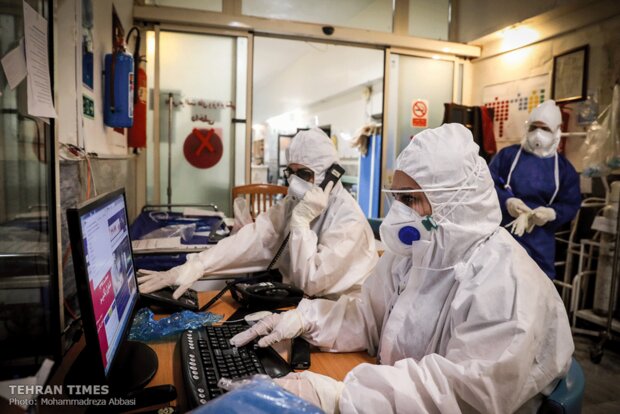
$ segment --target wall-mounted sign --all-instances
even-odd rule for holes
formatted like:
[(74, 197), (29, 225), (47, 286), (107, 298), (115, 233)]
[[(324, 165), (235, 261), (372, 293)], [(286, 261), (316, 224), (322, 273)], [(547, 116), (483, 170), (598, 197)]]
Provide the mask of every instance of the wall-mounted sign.
[(429, 109), (428, 101), (423, 99), (417, 99), (412, 102), (411, 109), (412, 113), (411, 124), (412, 127), (421, 128), (426, 128), (428, 125), (428, 107)]
[(183, 147), (184, 156), (191, 165), (197, 168), (204, 169), (212, 167), (219, 162), (223, 154), (223, 146), (221, 138), (222, 134), (222, 128), (200, 129), (195, 127), (190, 134), (186, 138)]
[(83, 95), (83, 116), (90, 119), (94, 119), (95, 115), (94, 102), (94, 100), (88, 96), (84, 94)]

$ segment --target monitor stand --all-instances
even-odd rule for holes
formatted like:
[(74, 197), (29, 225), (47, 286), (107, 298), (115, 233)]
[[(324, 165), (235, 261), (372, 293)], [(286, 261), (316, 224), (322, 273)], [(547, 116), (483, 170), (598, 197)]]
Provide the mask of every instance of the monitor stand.
[(120, 395), (143, 388), (154, 376), (158, 368), (158, 361), (156, 353), (150, 347), (143, 343), (134, 341), (125, 341), (119, 350), (107, 383), (103, 378), (98, 378), (93, 366), (91, 354), (87, 346), (83, 349), (69, 370), (64, 381), (65, 386), (70, 385), (109, 385), (111, 393)]

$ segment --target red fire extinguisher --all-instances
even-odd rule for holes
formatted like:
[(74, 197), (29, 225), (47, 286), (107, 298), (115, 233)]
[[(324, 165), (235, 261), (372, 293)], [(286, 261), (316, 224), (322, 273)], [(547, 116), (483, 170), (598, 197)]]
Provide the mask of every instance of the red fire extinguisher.
[(134, 30), (136, 31), (136, 39), (134, 53), (133, 55), (135, 68), (134, 70), (135, 76), (134, 103), (133, 126), (128, 129), (128, 146), (135, 148), (146, 148), (146, 139), (147, 91), (147, 80), (144, 57), (140, 56), (140, 47), (141, 39), (140, 30), (136, 27), (132, 27), (128, 33), (126, 43)]

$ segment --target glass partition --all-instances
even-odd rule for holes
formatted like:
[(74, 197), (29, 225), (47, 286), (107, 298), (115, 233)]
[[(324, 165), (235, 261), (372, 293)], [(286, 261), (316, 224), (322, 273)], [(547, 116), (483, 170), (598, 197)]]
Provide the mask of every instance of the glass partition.
[(393, 0), (341, 0), (337, 1), (325, 0), (242, 0), (242, 14), (247, 15), (282, 20), (287, 20), (347, 27), (386, 32), (392, 32), (393, 10)]
[[(55, 357), (60, 353), (59, 328), (58, 287), (55, 256), (50, 254), (55, 244), (55, 204), (53, 198), (53, 184), (54, 158), (52, 150), (52, 128), (41, 121), (28, 115), (26, 103), (26, 79), (13, 90), (8, 86), (4, 72), (0, 71), (0, 345), (0, 380), (34, 374), (44, 357)], [(23, 9), (22, 0), (0, 0), (0, 57), (19, 45), (24, 35)], [(31, 6), (49, 20), (47, 1), (27, 1)], [(51, 47), (52, 33), (51, 22), (48, 26), (48, 38)]]
[(281, 168), (286, 165), (285, 148), (290, 140), (299, 130), (320, 126), (335, 142), (345, 174), (343, 182), (348, 190), (356, 196), (358, 189), (360, 152), (351, 145), (357, 131), (363, 126), (373, 122), (381, 122), (382, 111), (384, 54), (382, 50), (303, 41), (256, 37), (254, 46), (252, 152), (252, 182), (265, 182), (275, 184), (284, 184)]
[(408, 33), (412, 36), (431, 39), (442, 40), (448, 40), (451, 8), (450, 10), (450, 0), (409, 0), (409, 15), (408, 24), (409, 28)]

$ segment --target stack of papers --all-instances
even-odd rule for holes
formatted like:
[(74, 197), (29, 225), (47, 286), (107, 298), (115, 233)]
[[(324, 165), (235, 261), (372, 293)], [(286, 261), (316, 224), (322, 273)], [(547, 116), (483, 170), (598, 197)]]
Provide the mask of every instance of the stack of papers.
[(194, 252), (200, 252), (210, 247), (204, 244), (195, 245), (187, 244), (183, 244), (180, 237), (174, 237), (172, 238), (157, 238), (141, 240), (132, 240), (132, 248), (135, 253), (177, 253), (181, 252), (185, 253)]
[(225, 217), (224, 213), (218, 211), (214, 211), (206, 210), (192, 207), (188, 207), (183, 210), (183, 215), (186, 217), (219, 217), (223, 218)]

